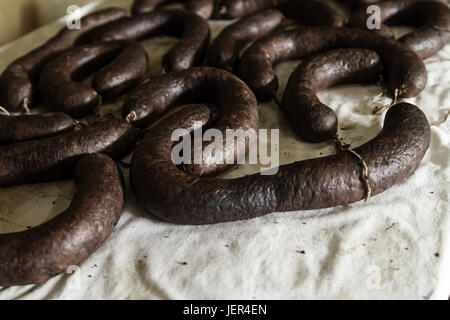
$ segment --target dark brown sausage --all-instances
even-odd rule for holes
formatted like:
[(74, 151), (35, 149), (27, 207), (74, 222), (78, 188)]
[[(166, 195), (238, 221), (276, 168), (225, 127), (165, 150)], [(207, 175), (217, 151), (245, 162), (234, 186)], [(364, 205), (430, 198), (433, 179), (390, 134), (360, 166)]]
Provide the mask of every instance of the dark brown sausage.
[(177, 2), (184, 2), (186, 10), (193, 12), (197, 14), (205, 19), (209, 19), (212, 15), (214, 11), (215, 5), (216, 0), (188, 0), (184, 1), (180, 0), (135, 0), (133, 4), (132, 11), (133, 14), (142, 14), (150, 12), (168, 3)]
[[(170, 108), (178, 104), (199, 103), (211, 103), (217, 106), (219, 110), (219, 121), (213, 126), (225, 135), (226, 129), (258, 130), (259, 126), (258, 104), (252, 91), (239, 78), (224, 70), (206, 67), (199, 67), (175, 72), (149, 78), (126, 99), (123, 109), (123, 117), (128, 119), (138, 126), (147, 126), (159, 118)], [(227, 168), (230, 165), (215, 163), (205, 157), (203, 164), (199, 165), (194, 164), (186, 167), (187, 171), (200, 175), (207, 175)], [(225, 148), (224, 158), (229, 159), (231, 153), (235, 153), (234, 159), (247, 153), (249, 145), (244, 149), (240, 144), (236, 144), (235, 148)], [(210, 143), (206, 143), (204, 149)]]
[(34, 86), (39, 79), (40, 72), (46, 63), (47, 63), (57, 54), (73, 46), (76, 40), (79, 36), (92, 29), (99, 26), (128, 15), (125, 10), (118, 8), (110, 8), (92, 13), (81, 19), (81, 29), (75, 29), (71, 30), (64, 28), (55, 36), (42, 45), (25, 55), (12, 62), (3, 73), (0, 78), (0, 105), (11, 111), (23, 111), (28, 108), (31, 108), (35, 100), (35, 88)]
[(23, 141), (43, 138), (67, 132), (75, 129), (76, 122), (69, 116), (63, 113), (48, 113), (44, 114), (29, 115), (17, 116), (10, 116), (0, 115), (0, 145), (4, 145)]
[(120, 169), (111, 158), (101, 154), (94, 154), (83, 157), (76, 165), (73, 175), (77, 189), (77, 191), (69, 208), (53, 219), (37, 227), (26, 231), (0, 235), (0, 286), (10, 286), (42, 283), (54, 276), (66, 272), (69, 267), (79, 265), (91, 255), (107, 238), (112, 232), (122, 213), (124, 205), (124, 195), (123, 176)]
[(95, 74), (92, 80), (92, 87), (101, 95), (103, 100), (110, 101), (126, 93), (131, 89), (135, 88), (145, 77), (147, 73), (149, 65), (148, 57), (146, 51), (139, 43), (128, 41), (126, 41), (120, 52), (114, 60)]
[[(207, 109), (184, 111), (170, 117), (151, 130), (135, 152), (132, 160), (130, 174), (132, 187), (141, 205), (151, 213), (169, 222), (180, 224), (208, 224), (248, 219), (274, 212), (317, 209), (332, 207), (352, 203), (364, 199), (366, 195), (366, 187), (361, 175), (361, 166), (358, 159), (349, 152), (341, 152), (332, 156), (302, 161), (280, 167), (276, 175), (253, 175), (231, 180), (227, 179), (202, 178), (182, 172), (171, 161), (172, 143), (170, 139), (172, 131), (177, 128), (193, 129), (195, 121), (206, 122), (209, 115)], [(387, 113), (382, 131), (377, 137), (354, 150), (365, 160), (369, 169), (369, 181), (374, 195), (382, 192), (411, 175), (419, 165), (429, 146), (431, 134), (428, 121), (420, 109), (407, 103), (401, 103), (391, 108)]]
[(121, 120), (107, 120), (81, 130), (39, 140), (28, 141), (0, 147), (0, 186), (9, 186), (50, 181), (66, 178), (70, 173), (74, 165), (83, 155), (95, 153), (104, 153), (115, 159), (121, 159), (132, 151), (135, 146), (141, 131)]
[(334, 111), (319, 100), (316, 93), (336, 84), (353, 83), (376, 82), (382, 71), (382, 64), (380, 56), (374, 51), (363, 49), (338, 49), (320, 54), (305, 61), (291, 74), (282, 100), (281, 107), (286, 119), (297, 134), (306, 139), (313, 142), (320, 142), (335, 138), (337, 134), (338, 119)]
[(183, 10), (159, 10), (149, 13), (130, 17), (115, 21), (105, 26), (96, 29), (89, 33), (84, 37), (80, 39), (80, 43), (95, 43), (99, 41), (124, 40), (140, 40), (159, 35), (170, 35), (180, 37), (180, 41), (163, 57), (163, 67), (165, 71), (175, 71), (188, 69), (194, 66), (202, 64), (205, 53), (209, 44), (210, 34), (210, 30), (208, 22), (196, 14)]
[(346, 24), (344, 15), (340, 14), (328, 1), (314, 0), (304, 0), (300, 1), (296, 0), (290, 0), (281, 6), (281, 9), (285, 16), (294, 19), (303, 24), (313, 26), (329, 26), (342, 27)]
[(215, 17), (221, 19), (233, 19), (245, 17), (264, 10), (278, 7), (284, 4), (290, 0), (221, 0), (216, 7)]
[[(406, 24), (418, 27), (417, 30), (407, 34), (399, 39), (399, 40), (423, 59), (433, 55), (443, 48), (446, 44), (450, 42), (450, 8), (445, 4), (435, 1), (401, 0), (396, 1), (386, 1), (378, 4), (380, 11), (382, 24), (380, 30), (375, 30), (385, 35), (393, 33), (387, 25), (402, 25)], [(366, 5), (353, 13), (350, 22), (351, 26), (367, 30), (367, 20), (369, 16)]]
[(380, 36), (371, 32), (348, 28), (318, 27), (302, 27), (297, 29), (288, 31), (275, 33), (260, 39), (244, 52), (239, 69), (239, 75), (252, 89), (260, 100), (265, 100), (273, 98), (278, 89), (278, 80), (272, 65), (280, 62), (292, 59), (302, 59), (314, 54), (337, 48), (363, 48), (375, 51), (380, 55), (386, 68), (386, 78), (389, 92), (393, 94), (397, 89), (400, 97), (415, 97), (425, 88), (427, 81), (427, 71), (421, 58), (397, 41)]
[[(40, 78), (39, 89), (45, 106), (50, 110), (64, 112), (75, 118), (81, 118), (93, 113), (103, 100), (111, 100), (121, 95), (141, 82), (147, 73), (148, 65), (147, 55), (143, 47), (138, 43), (127, 41), (113, 41), (93, 44), (72, 48), (64, 52), (45, 67)], [(75, 82), (82, 80), (105, 65), (108, 65), (94, 76), (92, 83), (93, 89), (81, 83)]]
[(208, 51), (207, 60), (207, 65), (224, 69), (230, 71), (232, 71), (239, 57), (241, 50), (244, 49), (247, 44), (273, 31), (280, 26), (284, 18), (283, 14), (277, 10), (267, 10), (242, 19), (226, 27), (212, 43)]

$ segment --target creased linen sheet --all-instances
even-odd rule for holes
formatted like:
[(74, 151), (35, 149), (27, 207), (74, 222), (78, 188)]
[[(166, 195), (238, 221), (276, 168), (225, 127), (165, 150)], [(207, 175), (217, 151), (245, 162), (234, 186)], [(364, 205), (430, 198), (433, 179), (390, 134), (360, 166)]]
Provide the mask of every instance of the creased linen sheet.
[[(433, 127), (431, 147), (418, 169), (410, 178), (368, 201), (330, 209), (300, 212), (276, 213), (248, 221), (206, 226), (179, 226), (158, 221), (139, 207), (129, 186), (126, 208), (115, 230), (103, 245), (72, 274), (59, 275), (44, 284), (19, 287), (0, 288), (0, 299), (447, 299), (450, 292), (449, 208), (450, 172), (450, 121), (439, 127)], [(43, 223), (69, 206), (75, 187), (71, 180), (0, 189), (0, 233), (16, 232)], [(389, 98), (375, 98), (382, 89), (375, 85), (341, 85), (319, 93), (319, 98), (336, 110), (340, 121), (340, 136), (354, 148), (374, 137), (381, 129), (383, 118), (372, 115), (374, 107), (391, 103)], [(429, 77), (428, 86), (417, 98), (405, 100), (421, 107), (431, 123), (442, 119), (450, 107), (450, 45), (437, 55), (426, 60)], [(286, 123), (278, 107), (273, 103), (260, 104), (261, 128), (280, 129), (280, 163), (284, 164), (334, 153), (336, 148), (330, 143), (310, 144), (296, 137)], [(53, 35), (65, 21), (60, 20), (35, 31), (0, 49), (0, 71), (16, 57), (27, 52)], [(152, 73), (159, 73), (162, 56), (177, 39), (162, 37), (144, 42), (149, 53)], [(86, 12), (109, 6), (131, 7), (131, 0), (95, 1), (82, 9)], [(280, 99), (289, 75), (299, 62), (282, 63), (277, 69), (281, 84)], [(232, 169), (223, 178), (230, 178), (260, 171), (258, 166), (243, 165)], [(217, 35), (227, 22), (211, 22), (213, 36)], [(113, 105), (104, 107), (105, 112), (120, 108), (122, 100)]]

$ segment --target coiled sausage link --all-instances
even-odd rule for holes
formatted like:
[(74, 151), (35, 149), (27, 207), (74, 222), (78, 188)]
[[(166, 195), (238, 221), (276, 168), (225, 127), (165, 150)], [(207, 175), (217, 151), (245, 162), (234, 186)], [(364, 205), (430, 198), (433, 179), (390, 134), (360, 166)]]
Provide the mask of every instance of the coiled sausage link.
[[(393, 33), (387, 25), (399, 25), (408, 24), (418, 27), (418, 29), (401, 37), (399, 40), (423, 59), (432, 56), (450, 42), (450, 9), (447, 4), (435, 1), (401, 0), (395, 1), (385, 1), (379, 4), (381, 19), (381, 29), (376, 31), (384, 35), (392, 35)], [(367, 20), (369, 16), (367, 13), (367, 7), (364, 6), (353, 13), (350, 22), (351, 26), (363, 29), (367, 29)]]
[[(71, 48), (63, 53), (45, 67), (42, 73), (39, 84), (40, 93), (45, 106), (50, 110), (64, 112), (75, 118), (81, 118), (93, 113), (103, 100), (112, 100), (138, 85), (145, 76), (148, 69), (148, 58), (144, 48), (138, 43), (130, 41), (112, 41), (110, 42), (103, 42)], [(91, 88), (78, 82), (102, 67), (105, 67), (94, 75)]]
[(86, 155), (77, 163), (73, 173), (77, 191), (69, 208), (51, 220), (41, 225), (26, 231), (0, 235), (0, 286), (7, 286), (43, 283), (52, 277), (65, 272), (71, 266), (80, 264), (90, 256), (106, 239), (112, 232), (122, 213), (124, 205), (124, 193), (123, 176), (121, 170), (110, 157), (100, 154)]
[[(163, 75), (151, 77), (132, 93), (128, 97), (123, 106), (122, 116), (138, 126), (146, 127), (159, 118), (170, 108), (180, 104), (197, 103), (211, 103), (218, 106), (219, 111), (219, 120), (214, 124), (214, 128), (222, 132), (225, 137), (227, 129), (244, 130), (258, 130), (259, 124), (258, 104), (254, 95), (248, 86), (237, 77), (226, 71), (219, 69), (207, 67), (197, 67), (187, 70), (173, 72)], [(212, 155), (203, 157), (202, 164), (186, 165), (186, 170), (197, 175), (208, 175), (225, 169), (229, 167), (226, 163), (226, 159), (237, 159), (248, 151), (249, 145), (243, 146), (238, 143), (235, 147), (224, 146), (223, 160), (221, 165)], [(213, 143), (205, 143), (203, 150), (208, 146)]]
[(280, 26), (284, 18), (283, 14), (277, 10), (270, 9), (242, 19), (226, 27), (212, 43), (208, 50), (207, 61), (207, 65), (224, 69), (230, 71), (232, 71), (236, 64), (242, 49), (249, 43), (256, 40), (261, 37), (270, 33)]
[(239, 75), (250, 87), (261, 101), (273, 98), (278, 89), (278, 80), (273, 68), (273, 64), (292, 59), (300, 59), (332, 49), (345, 48), (361, 48), (373, 50), (381, 56), (386, 69), (388, 90), (393, 94), (397, 89), (400, 96), (407, 98), (416, 96), (425, 88), (427, 81), (427, 72), (422, 59), (403, 45), (395, 40), (386, 38), (370, 32), (357, 29), (324, 27), (302, 27), (298, 29), (282, 32), (274, 33), (260, 39), (244, 52), (239, 69)]
[[(268, 213), (301, 210), (320, 209), (352, 203), (364, 199), (366, 194), (365, 184), (360, 175), (361, 170), (360, 163), (349, 151), (326, 157), (302, 161), (280, 167), (276, 175), (253, 175), (231, 180), (220, 180), (212, 178), (201, 178), (181, 171), (171, 162), (171, 152), (173, 144), (170, 139), (172, 131), (178, 128), (198, 129), (199, 122), (206, 123), (210, 115), (208, 108), (200, 109), (196, 108), (175, 114), (150, 130), (133, 155), (130, 174), (132, 187), (140, 204), (151, 213), (166, 221), (179, 224), (208, 224), (255, 218)], [(429, 124), (421, 109), (404, 102), (393, 107), (387, 112), (383, 129), (378, 136), (355, 150), (366, 161), (369, 171), (369, 179), (373, 194), (378, 194), (403, 180), (415, 171), (429, 146), (431, 135)]]
[(320, 142), (331, 139), (336, 138), (337, 134), (338, 120), (335, 112), (319, 100), (316, 93), (333, 85), (345, 83), (355, 83), (376, 82), (382, 71), (381, 57), (376, 52), (366, 49), (338, 49), (323, 53), (306, 60), (299, 65), (291, 75), (285, 90), (282, 102), (280, 106), (288, 122), (295, 132), (305, 139), (314, 142)]
[(125, 10), (118, 8), (110, 8), (92, 13), (82, 18), (80, 22), (81, 28), (72, 30), (64, 27), (59, 33), (42, 45), (25, 55), (17, 59), (10, 64), (2, 74), (0, 78), (0, 105), (10, 111), (25, 111), (33, 106), (35, 93), (35, 85), (39, 78), (40, 72), (45, 65), (56, 55), (65, 50), (73, 46), (75, 42), (81, 35), (94, 28), (123, 17), (127, 15)]
[(180, 41), (166, 53), (163, 59), (163, 69), (167, 72), (188, 69), (194, 66), (202, 64), (205, 53), (209, 44), (210, 34), (210, 30), (208, 22), (196, 14), (183, 10), (159, 10), (150, 13), (134, 16), (116, 21), (87, 33), (86, 35), (79, 39), (78, 44), (95, 43), (100, 41), (123, 40), (141, 40), (159, 35), (169, 35), (180, 37)]

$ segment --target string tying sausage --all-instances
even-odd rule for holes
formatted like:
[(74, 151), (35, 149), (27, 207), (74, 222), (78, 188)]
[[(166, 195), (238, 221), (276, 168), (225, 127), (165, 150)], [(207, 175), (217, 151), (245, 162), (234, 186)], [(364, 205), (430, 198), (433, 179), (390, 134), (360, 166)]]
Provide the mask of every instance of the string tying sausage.
[[(219, 179), (195, 176), (179, 170), (171, 161), (171, 154), (173, 143), (170, 139), (172, 131), (179, 128), (190, 130), (199, 129), (199, 122), (205, 124), (210, 116), (209, 109), (197, 107), (171, 116), (150, 130), (133, 155), (130, 172), (132, 187), (140, 204), (149, 212), (168, 222), (179, 224), (209, 224), (249, 219), (274, 212), (320, 209), (353, 203), (365, 199), (367, 192), (364, 179), (360, 175), (361, 170), (359, 161), (349, 152), (340, 152), (331, 156), (297, 162), (280, 167), (276, 175), (263, 175), (257, 174), (235, 179)], [(415, 106), (407, 103), (402, 103), (393, 107), (387, 112), (383, 129), (377, 137), (353, 150), (367, 163), (371, 191), (373, 195), (379, 194), (408, 177), (415, 171), (429, 146), (431, 135), (429, 123), (422, 111)]]

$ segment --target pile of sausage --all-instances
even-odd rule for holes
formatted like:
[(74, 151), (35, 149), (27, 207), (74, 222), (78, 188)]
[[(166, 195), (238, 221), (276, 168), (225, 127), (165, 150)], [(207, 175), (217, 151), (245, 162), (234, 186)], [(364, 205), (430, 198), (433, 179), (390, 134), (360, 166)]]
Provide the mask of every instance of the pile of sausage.
[[(183, 9), (165, 9), (170, 0), (135, 0), (131, 15), (119, 8), (110, 8), (92, 13), (81, 19), (81, 29), (70, 30), (65, 28), (41, 46), (12, 62), (0, 76), (0, 105), (6, 114), (0, 116), (0, 187), (58, 180), (72, 176), (78, 188), (70, 207), (54, 219), (27, 231), (0, 235), (0, 286), (40, 283), (83, 261), (98, 248), (114, 229), (124, 207), (124, 176), (116, 162), (134, 151), (130, 168), (131, 186), (140, 204), (151, 213), (169, 222), (180, 224), (207, 224), (254, 218), (272, 212), (326, 208), (360, 201), (366, 197), (368, 187), (373, 195), (380, 193), (412, 174), (418, 166), (430, 145), (430, 125), (423, 112), (416, 106), (406, 103), (395, 104), (387, 112), (382, 130), (377, 137), (351, 152), (344, 150), (332, 156), (297, 162), (282, 166), (276, 175), (253, 175), (231, 180), (216, 179), (212, 176), (230, 167), (205, 158), (202, 163), (178, 167), (171, 161), (172, 131), (184, 128), (188, 134), (211, 126), (223, 132), (228, 129), (258, 130), (258, 102), (273, 99), (278, 89), (278, 80), (274, 68), (277, 63), (293, 59), (305, 59), (292, 73), (279, 106), (293, 130), (302, 138), (312, 142), (331, 140), (337, 136), (338, 119), (333, 110), (319, 101), (316, 92), (339, 83), (375, 82), (382, 76), (389, 94), (405, 98), (416, 97), (427, 85), (427, 73), (423, 59), (435, 54), (450, 41), (450, 10), (445, 1), (403, 0), (396, 1), (350, 0), (338, 1), (353, 11), (349, 22), (330, 1), (310, 0), (185, 0)], [(148, 76), (148, 56), (139, 41), (159, 35), (171, 35), (181, 39), (164, 55), (161, 75)], [(101, 118), (82, 125), (81, 119), (96, 113), (104, 101), (113, 101), (126, 94), (121, 119)], [(381, 8), (381, 30), (366, 30), (367, 6), (375, 3)], [(235, 19), (210, 45), (210, 30), (207, 19)], [(411, 24), (416, 30), (398, 39), (394, 38), (390, 25)], [(244, 156), (251, 146), (237, 144), (234, 149), (224, 149), (224, 158)], [(191, 105), (153, 125), (169, 109), (182, 104)], [(35, 105), (42, 105), (51, 113), (29, 114)], [(295, 27), (286, 23), (286, 18), (296, 22)], [(82, 82), (93, 75), (90, 85)], [(367, 172), (362, 177), (362, 163)]]

